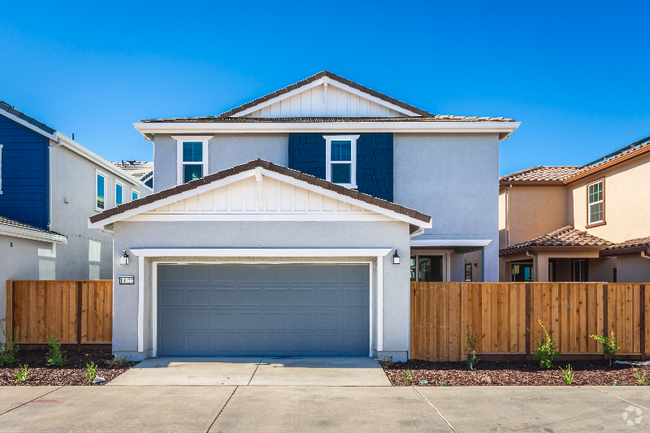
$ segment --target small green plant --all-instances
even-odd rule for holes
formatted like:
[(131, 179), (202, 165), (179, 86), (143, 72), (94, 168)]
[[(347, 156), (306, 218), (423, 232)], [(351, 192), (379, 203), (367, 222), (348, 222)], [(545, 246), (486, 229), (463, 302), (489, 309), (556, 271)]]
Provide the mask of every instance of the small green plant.
[[(126, 356), (123, 356), (119, 357), (114, 355), (114, 359), (104, 361), (108, 366), (112, 368), (117, 367), (121, 367), (127, 364), (128, 360)], [(381, 364), (381, 359), (380, 362)]]
[(380, 355), (378, 359), (380, 365), (388, 369), (390, 369), (394, 363), (392, 359), (392, 356), (386, 356)]
[(613, 382), (612, 386), (617, 386), (618, 385), (616, 381), (614, 382)]
[(47, 328), (45, 330), (48, 343), (49, 349), (47, 353), (47, 362), (52, 365), (60, 367), (64, 366), (67, 362), (67, 359), (65, 355), (65, 351), (61, 350), (61, 345), (55, 336), (53, 332), (48, 331)]
[(598, 335), (591, 335), (590, 337), (598, 341), (601, 345), (603, 354), (609, 356), (610, 366), (611, 368), (612, 362), (612, 356), (616, 355), (620, 348), (616, 344), (616, 340), (614, 332), (611, 332), (610, 338)]
[[(4, 337), (5, 343), (0, 343), (0, 366), (9, 365), (17, 361), (16, 353), (19, 349), (19, 345), (15, 344), (15, 339), (13, 338), (7, 337), (7, 334), (5, 330), (4, 324), (0, 323), (0, 329)], [(18, 328), (16, 331), (18, 332)]]
[(541, 320), (538, 320), (538, 322), (543, 329), (545, 333), (545, 338), (541, 341), (537, 341), (538, 350), (535, 352), (535, 356), (540, 360), (540, 365), (547, 368), (551, 368), (553, 359), (561, 354), (557, 349), (556, 345), (556, 341), (552, 339), (547, 329)]
[(407, 371), (402, 373), (405, 377), (409, 385), (410, 385), (413, 383), (413, 379), (412, 372), (410, 369), (406, 370)]
[(468, 324), (466, 336), (467, 340), (465, 351), (465, 357), (464, 361), (470, 368), (470, 370), (474, 370), (474, 366), (481, 360), (476, 355), (476, 346), (478, 339), (478, 334), (471, 334), (470, 329)]
[(28, 373), (28, 366), (29, 365), (25, 364), (17, 370), (14, 370), (13, 373), (17, 382), (23, 382), (27, 379)]
[(88, 378), (91, 382), (94, 381), (97, 376), (97, 367), (92, 360), (90, 364), (86, 364), (86, 374)]
[(565, 383), (568, 385), (572, 385), (574, 377), (574, 373), (570, 364), (566, 366), (566, 369), (562, 369), (562, 367), (559, 367), (563, 374)]
[(633, 371), (637, 378), (640, 384), (644, 386), (647, 381), (647, 376), (646, 372), (638, 368), (633, 368)]
[(441, 387), (445, 387), (447, 385), (443, 382), (441, 382), (440, 385)]

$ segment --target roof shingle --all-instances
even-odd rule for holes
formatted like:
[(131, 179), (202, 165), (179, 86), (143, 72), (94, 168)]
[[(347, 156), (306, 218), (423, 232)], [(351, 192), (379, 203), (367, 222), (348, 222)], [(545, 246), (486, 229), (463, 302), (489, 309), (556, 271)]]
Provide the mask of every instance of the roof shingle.
[(646, 252), (650, 251), (650, 236), (646, 237), (638, 238), (628, 240), (623, 242), (612, 245), (600, 251), (600, 255), (603, 256), (626, 254), (637, 252)]
[(605, 247), (613, 244), (608, 241), (590, 234), (588, 232), (575, 229), (571, 226), (566, 226), (552, 232), (527, 241), (504, 248), (500, 250), (500, 255), (514, 254), (532, 249), (538, 247)]
[(16, 228), (28, 230), (36, 232), (44, 233), (66, 237), (68, 237), (60, 233), (43, 229), (8, 218), (0, 216), (0, 225)]
[(22, 112), (17, 110), (12, 106), (4, 101), (0, 101), (0, 109), (17, 117), (31, 124), (40, 129), (48, 134), (52, 135), (57, 131), (40, 122), (32, 117), (27, 115)]

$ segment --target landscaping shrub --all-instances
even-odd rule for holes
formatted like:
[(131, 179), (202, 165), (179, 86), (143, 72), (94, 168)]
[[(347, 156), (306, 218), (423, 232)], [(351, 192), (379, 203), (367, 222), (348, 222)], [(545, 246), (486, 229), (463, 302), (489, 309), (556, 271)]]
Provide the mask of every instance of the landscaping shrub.
[(598, 341), (601, 345), (602, 351), (604, 355), (609, 355), (610, 367), (612, 364), (612, 356), (616, 355), (616, 354), (620, 349), (620, 347), (616, 346), (616, 340), (614, 332), (611, 332), (610, 338), (598, 335), (591, 335), (590, 337)]
[(467, 341), (465, 351), (465, 357), (464, 361), (470, 368), (470, 370), (474, 370), (474, 366), (481, 360), (476, 356), (476, 352), (475, 350), (478, 338), (476, 333), (472, 335), (470, 331), (469, 325), (467, 325), (467, 335), (466, 333)]
[(556, 345), (556, 341), (552, 339), (547, 329), (541, 320), (538, 320), (538, 322), (543, 329), (545, 333), (545, 338), (541, 341), (537, 341), (538, 350), (535, 352), (535, 356), (540, 360), (540, 365), (549, 369), (552, 365), (553, 359), (561, 354), (557, 349)]
[(61, 367), (67, 364), (67, 359), (65, 355), (65, 351), (61, 350), (61, 345), (54, 335), (54, 333), (49, 331), (45, 328), (46, 336), (48, 343), (49, 349), (47, 353), (47, 360), (49, 364), (56, 366)]
[(4, 325), (0, 322), (0, 329), (5, 338), (5, 343), (0, 344), (0, 366), (8, 365), (13, 363), (17, 361), (16, 353), (19, 349), (19, 345), (15, 344), (15, 339), (7, 336)]

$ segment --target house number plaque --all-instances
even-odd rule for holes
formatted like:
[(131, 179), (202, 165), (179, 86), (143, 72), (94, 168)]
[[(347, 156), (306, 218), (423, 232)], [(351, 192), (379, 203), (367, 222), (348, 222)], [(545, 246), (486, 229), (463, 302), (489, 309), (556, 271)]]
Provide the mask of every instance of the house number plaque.
[(119, 285), (134, 285), (134, 276), (119, 276)]

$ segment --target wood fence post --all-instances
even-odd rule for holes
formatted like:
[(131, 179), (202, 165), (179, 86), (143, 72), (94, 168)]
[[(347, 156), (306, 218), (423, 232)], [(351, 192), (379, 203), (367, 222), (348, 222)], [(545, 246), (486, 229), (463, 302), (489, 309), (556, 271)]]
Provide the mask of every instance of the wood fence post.
[(6, 342), (8, 349), (11, 345), (13, 340), (13, 301), (13, 280), (6, 280), (6, 321), (5, 325), (6, 338)]
[(82, 335), (81, 337), (82, 329), (82, 299), (83, 293), (82, 286), (82, 282), (78, 280), (77, 285), (77, 312), (76, 316), (77, 334), (77, 349), (79, 353), (81, 350), (81, 345)]
[[(603, 337), (607, 339), (609, 338), (608, 329), (608, 284), (603, 284), (603, 309), (604, 307), (603, 314)], [(607, 357), (603, 354), (603, 360)]]
[(531, 284), (526, 284), (526, 335), (525, 339), (526, 343), (526, 351), (525, 358), (527, 361), (531, 359), (531, 318), (532, 314), (531, 301)]
[(645, 301), (645, 284), (641, 284), (640, 287), (640, 350), (641, 360), (645, 361), (646, 357), (646, 343), (645, 339), (646, 335), (646, 321), (645, 312), (646, 308)]

